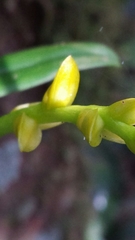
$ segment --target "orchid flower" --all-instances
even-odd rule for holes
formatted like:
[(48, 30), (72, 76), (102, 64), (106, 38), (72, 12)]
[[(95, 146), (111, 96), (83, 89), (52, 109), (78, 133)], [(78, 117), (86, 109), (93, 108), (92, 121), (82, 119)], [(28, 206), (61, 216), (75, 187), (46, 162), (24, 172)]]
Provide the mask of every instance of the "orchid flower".
[[(63, 62), (60, 67), (53, 82), (46, 92), (43, 97), (42, 103), (46, 109), (53, 109), (57, 108), (64, 107), (71, 105), (74, 100), (78, 90), (80, 77), (79, 74), (78, 68), (74, 60), (71, 56), (68, 56)], [(61, 124), (61, 122), (54, 122), (42, 124), (38, 124), (35, 120), (29, 117), (25, 114), (23, 113), (20, 118), (17, 125), (17, 132), (19, 147), (21, 151), (29, 151), (27, 152), (34, 150), (39, 144), (41, 140), (41, 130), (43, 130), (57, 126)], [(14, 110), (17, 110), (26, 108), (31, 105), (29, 104), (25, 104), (15, 108)]]
[(135, 126), (134, 128), (135, 122), (135, 98), (128, 98), (130, 99), (125, 99), (117, 102), (109, 106), (89, 106), (90, 108), (92, 107), (92, 109), (83, 110), (80, 114), (77, 121), (77, 125), (78, 127), (82, 132), (91, 146), (97, 146), (101, 143), (102, 138), (107, 140), (123, 144), (126, 144), (129, 149), (134, 153), (135, 153)]
[[(53, 82), (45, 93), (41, 102), (39, 103), (26, 104), (16, 107), (11, 115), (12, 122), (14, 122), (14, 130), (18, 138), (19, 147), (21, 151), (31, 151), (35, 149), (39, 144), (41, 140), (42, 136), (42, 130), (43, 130), (57, 126), (64, 122), (68, 122), (72, 123), (77, 126), (84, 136), (90, 145), (94, 147), (98, 146), (103, 139), (123, 144), (126, 144), (129, 149), (135, 154), (135, 98), (131, 98), (119, 101), (109, 106), (101, 106), (93, 105), (85, 106), (71, 105), (75, 98), (78, 90), (80, 77), (77, 65), (73, 58), (69, 55), (63, 62), (60, 67)], [(12, 123), (11, 128), (12, 130)]]

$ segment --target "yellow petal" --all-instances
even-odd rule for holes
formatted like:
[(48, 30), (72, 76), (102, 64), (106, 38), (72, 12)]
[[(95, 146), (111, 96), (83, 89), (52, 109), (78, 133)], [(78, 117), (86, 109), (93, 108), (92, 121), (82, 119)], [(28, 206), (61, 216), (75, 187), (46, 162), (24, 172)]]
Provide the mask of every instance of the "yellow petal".
[(37, 105), (39, 102), (36, 102), (32, 103), (27, 103), (16, 106), (13, 110), (12, 108), (12, 111), (16, 111), (19, 110), (30, 107), (31, 106)]
[(107, 140), (118, 143), (125, 144), (125, 141), (117, 135), (113, 133), (106, 129), (105, 128), (102, 132), (102, 137)]
[(114, 119), (118, 120), (119, 121), (124, 122), (128, 124), (133, 125), (135, 124), (135, 98), (128, 98), (130, 99), (125, 99), (117, 102), (113, 104), (108, 107), (110, 116)]
[(99, 145), (102, 139), (102, 133), (101, 135), (104, 125), (102, 118), (99, 116), (98, 111), (97, 109), (88, 109), (90, 110), (85, 110), (81, 112), (78, 118), (77, 125), (78, 127), (82, 132), (91, 146), (95, 147)]
[(41, 140), (42, 135), (41, 130), (38, 125), (36, 121), (33, 119), (29, 117), (24, 113), (23, 113), (19, 119), (18, 121), (18, 125), (16, 130), (18, 139), (18, 143), (19, 145), (20, 151), (29, 152), (35, 149), (39, 144)]
[(62, 122), (52, 122), (54, 123), (50, 123), (40, 124), (39, 126), (41, 130), (45, 130), (58, 126), (62, 124)]
[(51, 85), (46, 92), (43, 98), (43, 101), (46, 105), (48, 109), (60, 107), (64, 107), (70, 105), (71, 105), (75, 98), (78, 90), (80, 77), (79, 74), (78, 68), (75, 61), (74, 60), (71, 56), (68, 56), (62, 63), (58, 71), (54, 80)]

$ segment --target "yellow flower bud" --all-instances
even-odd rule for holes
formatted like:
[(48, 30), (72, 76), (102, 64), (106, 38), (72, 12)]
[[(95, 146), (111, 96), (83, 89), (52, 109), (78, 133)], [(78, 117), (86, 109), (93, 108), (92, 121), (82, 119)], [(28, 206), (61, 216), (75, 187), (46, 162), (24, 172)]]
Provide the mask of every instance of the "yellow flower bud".
[(95, 147), (99, 145), (102, 139), (102, 132), (104, 125), (104, 123), (102, 119), (99, 115), (98, 113), (98, 109), (88, 109), (90, 110), (85, 110), (80, 113), (78, 118), (77, 125), (78, 127), (82, 132), (91, 146)]
[(128, 124), (130, 125), (134, 125), (135, 123), (135, 98), (128, 98), (130, 99), (125, 99), (112, 104), (108, 108), (110, 116), (114, 119)]
[(17, 125), (16, 129), (15, 129), (17, 134), (20, 151), (28, 152), (34, 150), (40, 143), (42, 135), (41, 130), (38, 125), (37, 122), (33, 119), (29, 117), (24, 113), (18, 118), (16, 126)]
[(71, 105), (75, 98), (78, 90), (80, 77), (79, 74), (78, 68), (75, 61), (74, 60), (71, 56), (68, 56), (62, 63), (58, 71), (54, 80), (51, 85), (46, 92), (43, 98), (43, 101), (46, 105), (48, 109), (56, 108), (60, 107), (64, 107), (70, 105)]

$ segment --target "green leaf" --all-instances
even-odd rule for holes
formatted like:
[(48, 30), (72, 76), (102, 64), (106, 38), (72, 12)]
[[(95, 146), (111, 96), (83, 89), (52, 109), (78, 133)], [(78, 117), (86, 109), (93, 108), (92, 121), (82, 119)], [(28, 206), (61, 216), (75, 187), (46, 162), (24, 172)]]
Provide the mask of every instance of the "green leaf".
[(68, 55), (72, 55), (77, 63), (80, 70), (82, 70), (99, 67), (110, 66), (120, 66), (119, 61), (117, 55), (108, 47), (101, 44), (95, 43), (90, 43), (73, 43), (63, 44), (48, 46), (44, 46), (6, 55), (0, 58), (0, 97), (4, 96), (12, 92), (25, 90), (39, 85), (50, 81), (53, 79), (61, 63)]

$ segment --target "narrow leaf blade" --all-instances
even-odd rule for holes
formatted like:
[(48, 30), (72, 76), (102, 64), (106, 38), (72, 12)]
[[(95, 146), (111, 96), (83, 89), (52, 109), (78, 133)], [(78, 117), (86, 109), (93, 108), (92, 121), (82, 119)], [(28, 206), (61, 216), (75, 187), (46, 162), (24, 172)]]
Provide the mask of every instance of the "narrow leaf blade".
[(22, 51), (6, 55), (0, 58), (0, 97), (10, 94), (12, 92), (25, 90), (42, 84), (51, 81), (54, 77), (61, 63), (68, 55), (72, 55), (77, 63), (80, 70), (84, 70), (92, 68), (110, 66), (119, 67), (119, 60), (117, 56), (114, 51), (107, 47), (101, 44), (88, 42), (86, 43), (72, 43), (47, 46), (40, 47)]

